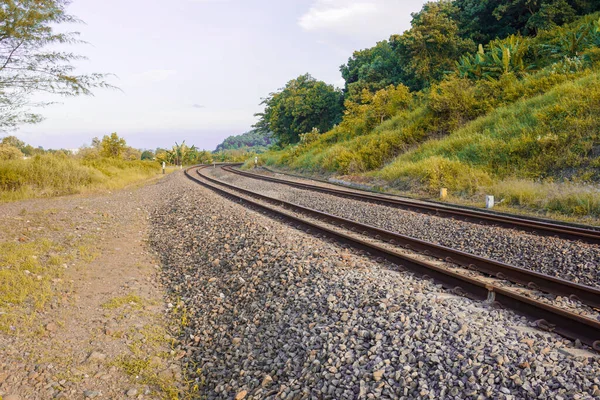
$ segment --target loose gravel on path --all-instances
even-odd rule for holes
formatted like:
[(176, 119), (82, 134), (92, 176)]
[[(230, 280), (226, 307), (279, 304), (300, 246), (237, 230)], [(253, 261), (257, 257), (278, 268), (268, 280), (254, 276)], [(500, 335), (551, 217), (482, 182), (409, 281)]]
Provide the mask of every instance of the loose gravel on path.
[(162, 256), (165, 285), (186, 305), (189, 324), (184, 333), (186, 358), (193, 367), (187, 372), (200, 383), (201, 394), (208, 398), (261, 399), (265, 398), (294, 399), (414, 398), (581, 399), (600, 397), (600, 361), (584, 351), (576, 357), (571, 344), (563, 339), (531, 329), (525, 320), (509, 311), (496, 309), (467, 299), (450, 295), (431, 282), (418, 279), (392, 265), (380, 264), (336, 245), (313, 237), (221, 197), (179, 175), (165, 183), (165, 201), (153, 212), (151, 244)]
[(322, 211), (395, 232), (503, 262), (591, 286), (600, 287), (600, 246), (550, 237), (539, 236), (517, 230), (483, 225), (423, 214), (386, 206), (363, 202), (259, 180), (244, 177), (218, 169), (205, 170), (213, 177), (246, 189), (283, 200)]

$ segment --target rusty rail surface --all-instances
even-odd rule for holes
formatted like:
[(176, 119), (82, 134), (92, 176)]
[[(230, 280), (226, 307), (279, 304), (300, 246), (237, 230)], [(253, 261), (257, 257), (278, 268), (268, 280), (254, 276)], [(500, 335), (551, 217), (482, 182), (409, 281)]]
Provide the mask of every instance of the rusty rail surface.
[[(345, 219), (249, 191), (204, 175), (199, 171), (210, 166), (190, 167), (184, 172), (188, 178), (240, 203), (248, 205), (307, 229), (311, 232), (317, 232), (350, 246), (407, 268), (419, 276), (431, 278), (456, 292), (463, 292), (476, 299), (494, 301), (533, 319), (541, 329), (552, 331), (571, 339), (577, 339), (600, 352), (600, 322), (565, 310), (528, 297), (509, 289), (438, 266), (430, 262), (418, 260), (377, 244), (357, 238), (316, 223), (295, 216), (230, 192), (234, 191), (316, 218), (343, 228), (374, 236), (378, 239), (394, 244), (401, 244), (410, 249), (457, 264), (469, 267), (494, 276), (554, 294), (574, 296), (583, 302), (595, 307), (600, 303), (600, 290), (553, 277), (455, 250)], [(194, 168), (199, 178), (190, 173)]]
[(537, 220), (502, 214), (496, 214), (464, 208), (453, 207), (440, 204), (402, 198), (395, 198), (364, 192), (358, 192), (351, 189), (336, 189), (261, 175), (239, 170), (230, 166), (223, 168), (228, 171), (245, 177), (283, 184), (290, 186), (357, 200), (380, 204), (443, 217), (448, 217), (481, 224), (494, 225), (521, 230), (545, 236), (555, 236), (571, 240), (578, 240), (594, 244), (600, 244), (600, 230), (583, 227), (569, 225)]

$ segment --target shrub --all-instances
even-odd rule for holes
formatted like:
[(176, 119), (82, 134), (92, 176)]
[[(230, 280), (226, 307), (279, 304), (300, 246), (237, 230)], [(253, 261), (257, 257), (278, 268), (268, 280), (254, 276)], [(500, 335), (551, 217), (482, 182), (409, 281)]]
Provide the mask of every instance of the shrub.
[(30, 159), (20, 159), (10, 160), (0, 163), (0, 200), (16, 200), (29, 197), (41, 197), (73, 194), (92, 189), (118, 188), (154, 175), (159, 171), (158, 167), (154, 162), (140, 161), (129, 161), (113, 158), (90, 158), (82, 159), (60, 153), (37, 155)]
[(0, 144), (0, 161), (12, 160), (17, 159), (23, 158), (23, 154), (18, 148), (11, 145), (5, 144)]

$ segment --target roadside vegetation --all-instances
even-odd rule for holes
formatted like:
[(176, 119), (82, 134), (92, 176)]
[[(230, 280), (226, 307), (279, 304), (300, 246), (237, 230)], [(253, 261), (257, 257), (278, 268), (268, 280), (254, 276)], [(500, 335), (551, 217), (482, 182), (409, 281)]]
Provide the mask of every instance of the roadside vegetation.
[(140, 151), (127, 146), (124, 140), (115, 133), (105, 136), (102, 140), (94, 139), (91, 146), (82, 148), (75, 154), (67, 150), (47, 151), (40, 149), (33, 149), (13, 136), (4, 137), (0, 145), (0, 201), (12, 201), (30, 198), (48, 197), (102, 190), (113, 190), (157, 176), (160, 171), (159, 165), (152, 161), (144, 161), (140, 159)]
[[(346, 85), (340, 93), (343, 108), (325, 100), (323, 93), (312, 94), (298, 78), (264, 100), (265, 112), (259, 115), (258, 129), (271, 132), (276, 143), (260, 157), (262, 164), (324, 176), (334, 175), (419, 196), (435, 197), (442, 186), (448, 188), (452, 200), (480, 205), (484, 194), (493, 194), (505, 206), (519, 207), (526, 210), (572, 216), (600, 217), (600, 193), (595, 186), (600, 180), (600, 90), (600, 3), (540, 1), (523, 13), (523, 1), (514, 0), (497, 7), (490, 2), (476, 7), (469, 1), (442, 1), (426, 3), (421, 11), (413, 15), (412, 28), (401, 35), (394, 35), (369, 49), (356, 51), (341, 69)], [(329, 108), (327, 114), (320, 108), (306, 110), (312, 103)], [(290, 100), (285, 103), (289, 110), (277, 103), (282, 98)], [(314, 118), (325, 115), (330, 125)]]

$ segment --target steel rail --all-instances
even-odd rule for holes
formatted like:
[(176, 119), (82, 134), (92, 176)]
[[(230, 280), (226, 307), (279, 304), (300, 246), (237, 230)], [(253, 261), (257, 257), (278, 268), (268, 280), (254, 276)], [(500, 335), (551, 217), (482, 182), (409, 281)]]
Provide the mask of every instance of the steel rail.
[(571, 240), (578, 240), (594, 244), (600, 244), (600, 230), (566, 225), (499, 214), (493, 214), (475, 210), (458, 208), (414, 200), (387, 197), (369, 193), (361, 193), (350, 190), (336, 189), (261, 175), (239, 170), (228, 166), (225, 170), (245, 177), (277, 183), (308, 190), (316, 191), (341, 197), (381, 204), (423, 213), (430, 213), (438, 216), (447, 217), (484, 224), (494, 225), (521, 230), (545, 236), (556, 236)]
[[(256, 208), (278, 217), (320, 233), (372, 255), (380, 257), (396, 264), (401, 265), (420, 276), (431, 278), (439, 282), (445, 287), (456, 291), (468, 293), (472, 298), (495, 301), (535, 320), (539, 328), (555, 332), (571, 339), (578, 339), (596, 350), (600, 351), (600, 322), (570, 312), (530, 298), (508, 289), (461, 274), (425, 261), (418, 260), (398, 252), (303, 219), (230, 192), (217, 185), (232, 186), (229, 190), (244, 192), (248, 191), (206, 176), (198, 171), (206, 167), (192, 167), (184, 171), (187, 177), (229, 198)], [(196, 178), (189, 172), (194, 168), (198, 169), (197, 173), (200, 177)]]
[[(204, 175), (203, 178), (215, 183), (274, 204), (281, 205), (288, 209), (311, 216), (324, 221), (336, 224), (341, 227), (373, 236), (377, 239), (389, 242), (394, 245), (399, 244), (408, 249), (425, 255), (434, 257), (502, 279), (525, 286), (529, 288), (560, 296), (565, 296), (596, 308), (600, 308), (600, 289), (519, 267), (447, 247), (361, 223), (314, 209), (306, 207), (244, 189)], [(226, 166), (223, 170), (230, 171)]]

